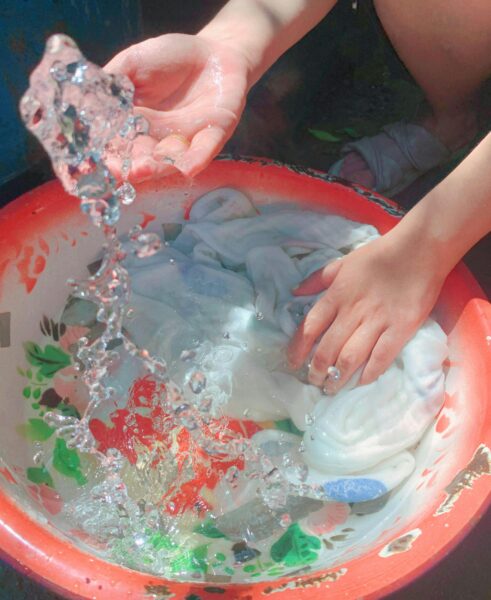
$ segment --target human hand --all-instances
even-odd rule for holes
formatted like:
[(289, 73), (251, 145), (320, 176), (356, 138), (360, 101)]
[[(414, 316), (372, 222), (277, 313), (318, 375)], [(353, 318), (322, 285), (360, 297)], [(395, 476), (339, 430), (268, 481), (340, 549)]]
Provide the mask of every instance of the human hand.
[[(314, 345), (318, 341), (310, 363), (308, 380), (313, 384), (324, 388), (328, 394), (336, 393), (360, 367), (364, 365), (359, 381), (361, 385), (370, 383), (379, 377), (391, 364), (402, 348), (428, 316), (436, 301), (446, 275), (435, 260), (422, 248), (403, 248), (394, 231), (356, 250), (313, 274), (294, 291), (294, 295), (312, 295), (328, 289), (304, 318), (289, 346), (288, 355), (292, 368), (298, 369), (308, 357)], [(329, 366), (335, 366), (340, 372), (340, 379), (326, 378)]]
[(135, 112), (145, 117), (149, 124), (149, 134), (137, 137), (133, 149), (133, 162), (129, 180), (136, 182), (161, 176), (177, 170), (188, 176), (193, 176), (206, 167), (233, 133), (244, 107), (248, 88), (249, 65), (247, 59), (238, 51), (230, 46), (199, 35), (168, 34), (142, 42), (123, 51), (113, 58), (105, 67), (108, 72), (128, 75), (135, 87)]

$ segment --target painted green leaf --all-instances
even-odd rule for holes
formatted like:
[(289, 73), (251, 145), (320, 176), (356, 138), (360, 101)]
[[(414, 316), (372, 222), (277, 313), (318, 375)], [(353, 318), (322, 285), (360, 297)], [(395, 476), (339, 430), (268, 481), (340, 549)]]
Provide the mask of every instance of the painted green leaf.
[(50, 438), (54, 431), (55, 430), (45, 423), (42, 419), (34, 418), (30, 418), (27, 423), (20, 426), (17, 429), (20, 434), (31, 441), (45, 441)]
[(244, 572), (246, 572), (248, 573), (256, 571), (256, 566), (252, 565), (248, 565), (244, 567), (243, 568)]
[(60, 370), (70, 365), (71, 361), (70, 356), (61, 349), (49, 344), (43, 349), (37, 344), (33, 342), (27, 342), (23, 344), (27, 360), (30, 364), (39, 368), (39, 372), (46, 378), (51, 378)]
[(77, 451), (68, 448), (64, 439), (57, 437), (53, 453), (53, 467), (60, 473), (68, 477), (75, 479), (79, 485), (83, 485), (88, 482), (80, 468), (81, 462)]
[(26, 375), (24, 370), (19, 367), (16, 368), (18, 369), (16, 369), (19, 375), (23, 376), (24, 377)]
[(271, 558), (276, 562), (282, 562), (285, 566), (292, 567), (305, 565), (314, 562), (317, 558), (321, 543), (318, 537), (307, 535), (300, 527), (297, 523), (293, 523), (288, 529), (271, 547)]
[(32, 395), (34, 399), (38, 400), (41, 396), (41, 389), (39, 388), (34, 389), (34, 390)]
[(27, 468), (26, 473), (28, 480), (36, 484), (44, 484), (52, 488), (54, 487), (54, 483), (50, 474), (44, 466), (40, 467), (31, 467)]
[(193, 566), (193, 570), (199, 570), (205, 573), (207, 572), (208, 568), (207, 553), (208, 555), (208, 543), (197, 547), (191, 551), (192, 560)]
[(310, 129), (309, 127), (308, 132), (316, 138), (322, 141), (333, 142), (337, 142), (342, 141), (340, 137), (330, 133), (331, 132), (315, 129)]
[(167, 535), (162, 534), (157, 532), (150, 538), (150, 542), (154, 549), (158, 551), (163, 549), (166, 550), (170, 550), (176, 548), (176, 543)]
[(189, 551), (185, 551), (179, 556), (173, 559), (170, 564), (170, 567), (173, 573), (180, 574), (196, 572), (200, 572), (206, 574), (208, 570), (208, 563), (207, 559), (208, 549), (208, 544), (206, 544)]
[(285, 419), (279, 420), (274, 422), (276, 429), (294, 434), (299, 436), (303, 436), (303, 432), (297, 428), (291, 419)]
[(70, 404), (60, 403), (57, 408), (60, 413), (64, 416), (70, 416), (74, 417), (81, 420), (81, 416), (79, 412), (76, 407)]
[(28, 386), (23, 389), (22, 393), (25, 398), (28, 399), (31, 397), (31, 388)]
[(226, 538), (226, 535), (217, 528), (214, 524), (213, 519), (207, 519), (194, 528), (194, 533), (198, 533), (206, 537), (215, 539), (220, 538)]

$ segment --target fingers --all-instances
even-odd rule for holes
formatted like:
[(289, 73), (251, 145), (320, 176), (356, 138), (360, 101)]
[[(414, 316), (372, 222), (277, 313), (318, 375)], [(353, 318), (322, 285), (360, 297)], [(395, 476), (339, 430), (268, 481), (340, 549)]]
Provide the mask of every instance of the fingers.
[(104, 70), (109, 73), (116, 73), (125, 75), (132, 79), (137, 68), (137, 64), (135, 61), (135, 53), (132, 47), (129, 47), (116, 55), (104, 66)]
[(337, 308), (332, 302), (328, 294), (319, 299), (300, 324), (296, 332), (289, 345), (287, 353), (290, 366), (294, 369), (300, 368), (307, 358), (313, 346), (322, 333), (329, 327), (336, 317)]
[(342, 263), (341, 260), (334, 260), (325, 267), (315, 272), (303, 281), (298, 287), (293, 290), (293, 295), (299, 296), (306, 295), (314, 295), (319, 293), (331, 285), (338, 273)]
[(181, 158), (191, 145), (188, 139), (182, 135), (178, 134), (171, 134), (159, 141), (153, 150), (153, 157), (159, 161), (166, 161), (173, 165), (180, 157)]
[(354, 322), (343, 322), (343, 319), (338, 316), (324, 334), (315, 350), (310, 363), (308, 378), (310, 383), (319, 387), (323, 387), (329, 366), (336, 366), (336, 361), (338, 354), (344, 343), (352, 334), (355, 330), (358, 323)]
[(209, 126), (195, 134), (192, 140), (189, 149), (175, 161), (175, 167), (188, 177), (193, 177), (207, 166), (220, 151), (225, 143), (228, 137), (226, 133), (221, 127), (215, 126)]
[[(132, 151), (132, 161), (131, 170), (129, 174), (129, 181), (133, 183), (138, 183), (153, 178), (164, 176), (176, 171), (171, 161), (157, 161), (153, 156), (153, 152), (157, 144), (156, 140), (149, 136), (140, 136), (135, 139)], [(107, 165), (112, 174), (117, 180), (121, 180), (121, 157), (117, 154), (112, 154), (107, 157)]]
[[(367, 361), (383, 330), (369, 322), (360, 324), (350, 335), (345, 337), (344, 343), (338, 338), (339, 344), (336, 348), (336, 340), (330, 339), (328, 331), (319, 345), (312, 360), (313, 365), (314, 360), (322, 366), (324, 381), (320, 384), (328, 394), (333, 394), (340, 390), (351, 378), (356, 371)], [(338, 369), (340, 375), (338, 380), (326, 378), (327, 370), (331, 364)], [(324, 338), (328, 339), (324, 348)]]
[(408, 338), (406, 330), (401, 330), (397, 332), (393, 329), (389, 328), (382, 333), (372, 350), (368, 361), (362, 372), (359, 383), (361, 385), (366, 385), (376, 380), (381, 374), (385, 372), (390, 365), (395, 359), (401, 350)]

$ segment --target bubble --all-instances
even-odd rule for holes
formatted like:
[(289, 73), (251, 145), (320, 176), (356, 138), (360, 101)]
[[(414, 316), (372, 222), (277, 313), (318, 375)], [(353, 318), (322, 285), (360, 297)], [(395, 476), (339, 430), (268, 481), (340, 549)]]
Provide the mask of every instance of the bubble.
[(311, 413), (306, 413), (305, 418), (305, 424), (309, 427), (313, 426), (315, 422), (315, 416)]
[(161, 250), (162, 244), (160, 237), (156, 233), (148, 232), (149, 233), (142, 232), (132, 239), (135, 254), (139, 258), (147, 258), (154, 255)]
[(341, 374), (338, 368), (334, 366), (329, 366), (327, 370), (327, 377), (329, 380), (334, 382), (339, 380), (341, 376)]
[(147, 120), (141, 115), (136, 115), (134, 121), (135, 130), (138, 135), (144, 135), (148, 134), (149, 130), (149, 124)]
[(195, 371), (190, 376), (188, 384), (191, 390), (195, 394), (199, 394), (203, 392), (206, 387), (206, 377), (204, 373), (200, 371)]
[(36, 465), (40, 465), (43, 464), (45, 456), (43, 450), (36, 452), (33, 457), (33, 460)]
[(60, 60), (53, 62), (52, 67), (51, 65), (50, 72), (51, 76), (54, 80), (58, 82), (62, 82), (66, 80), (68, 76), (67, 71), (65, 66)]
[(238, 483), (238, 480), (240, 476), (240, 470), (235, 466), (231, 466), (227, 471), (225, 475), (225, 479), (233, 489), (237, 487)]
[(129, 182), (125, 182), (118, 188), (117, 193), (120, 200), (124, 205), (131, 205), (135, 201), (136, 197), (136, 192), (133, 186)]
[(191, 349), (192, 350), (183, 350), (180, 355), (180, 360), (184, 362), (188, 362), (192, 360), (196, 357), (196, 351)]
[(259, 321), (264, 319), (264, 314), (262, 312), (258, 311), (257, 311), (255, 315), (256, 319), (259, 320)]

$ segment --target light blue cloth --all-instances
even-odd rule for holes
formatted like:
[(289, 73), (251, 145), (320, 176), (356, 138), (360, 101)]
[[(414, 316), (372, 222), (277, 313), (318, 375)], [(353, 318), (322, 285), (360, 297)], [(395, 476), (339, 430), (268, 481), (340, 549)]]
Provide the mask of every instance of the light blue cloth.
[[(329, 398), (288, 370), (284, 349), (297, 326), (316, 298), (292, 296), (291, 290), (307, 276), (331, 261), (379, 236), (375, 228), (335, 216), (279, 205), (257, 208), (238, 190), (222, 189), (207, 194), (195, 204), (179, 235), (154, 256), (144, 259), (131, 256), (126, 260), (132, 281), (134, 317), (126, 326), (134, 340), (168, 361), (171, 376), (182, 382), (190, 366), (179, 357), (192, 351), (194, 361), (206, 375), (206, 393), (214, 397), (214, 411), (238, 418), (246, 417), (259, 421), (290, 418), (304, 434), (304, 453), (299, 453), (300, 437), (271, 430), (258, 432), (256, 441), (270, 449), (283, 447), (309, 467), (308, 485), (322, 487), (331, 499), (372, 500), (400, 483), (414, 469), (414, 459), (408, 449), (418, 441), (443, 402), (443, 361), (446, 356), (446, 337), (436, 323), (428, 321), (402, 351), (396, 362), (375, 383), (357, 388), (354, 380), (335, 396)], [(312, 424), (306, 425), (306, 414), (314, 415)]]

